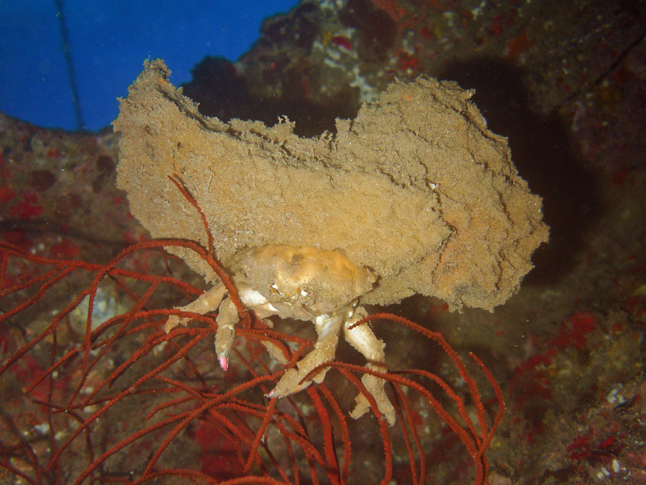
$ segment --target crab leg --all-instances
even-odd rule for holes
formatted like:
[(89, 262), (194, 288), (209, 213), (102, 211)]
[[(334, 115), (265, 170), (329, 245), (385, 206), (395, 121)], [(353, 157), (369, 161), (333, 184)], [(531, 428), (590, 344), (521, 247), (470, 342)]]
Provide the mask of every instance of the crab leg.
[[(176, 308), (184, 312), (189, 312), (203, 315), (217, 309), (226, 293), (226, 289), (222, 283), (220, 283), (207, 291), (195, 300), (187, 305)], [(167, 333), (180, 324), (187, 325), (192, 318), (186, 317), (180, 317), (177, 315), (171, 315), (166, 323), (164, 328)]]
[(235, 326), (239, 320), (237, 308), (231, 299), (227, 297), (220, 306), (216, 322), (218, 326), (215, 339), (215, 350), (219, 360), (220, 365), (225, 372), (228, 368), (228, 355), (233, 344), (236, 332)]
[[(347, 320), (344, 326), (344, 338), (368, 360), (367, 367), (372, 370), (383, 372), (387, 371), (385, 360), (385, 343), (376, 337), (369, 326), (365, 324), (349, 329), (352, 325), (360, 320), (367, 314), (363, 308), (359, 307), (353, 317)], [(385, 381), (370, 374), (364, 374), (362, 382), (368, 392), (374, 397), (380, 412), (384, 415), (391, 427), (395, 422), (396, 416), (394, 408), (386, 394), (384, 387)], [(363, 394), (359, 394), (356, 399), (357, 403), (354, 410), (349, 414), (356, 420), (368, 411), (370, 407), (368, 401)]]
[(340, 332), (343, 322), (348, 314), (348, 308), (344, 308), (330, 315), (324, 314), (313, 319), (318, 334), (318, 338), (313, 350), (304, 358), (297, 363), (297, 367), (288, 370), (280, 380), (275, 388), (269, 393), (267, 397), (283, 397), (305, 389), (311, 384), (312, 380), (318, 383), (322, 382), (328, 369), (322, 369), (308, 381), (299, 384), (313, 369), (326, 362), (334, 360)]

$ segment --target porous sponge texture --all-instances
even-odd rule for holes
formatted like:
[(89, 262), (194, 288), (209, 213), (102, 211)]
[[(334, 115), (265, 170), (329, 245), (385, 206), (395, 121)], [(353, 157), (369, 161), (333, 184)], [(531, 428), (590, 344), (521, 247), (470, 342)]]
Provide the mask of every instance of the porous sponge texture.
[[(207, 244), (207, 235), (198, 213), (167, 177), (179, 177), (206, 215), (213, 238), (216, 255), (227, 268), (241, 251), (273, 244), (342, 251), (353, 264), (374, 270), (377, 280), (372, 290), (361, 298), (366, 304), (390, 304), (416, 293), (442, 298), (453, 308), (467, 306), (491, 309), (507, 300), (518, 288), (522, 278), (531, 268), (531, 254), (541, 242), (547, 241), (548, 228), (542, 221), (541, 198), (532, 194), (513, 166), (506, 139), (491, 132), (470, 98), (473, 92), (463, 90), (453, 83), (422, 77), (413, 82), (392, 84), (377, 102), (363, 106), (355, 120), (337, 120), (337, 133), (303, 139), (293, 134), (293, 124), (285, 119), (270, 128), (260, 122), (233, 120), (227, 123), (200, 115), (196, 105), (168, 81), (170, 72), (162, 60), (149, 61), (122, 101), (114, 129), (121, 133), (117, 185), (128, 193), (131, 211), (155, 238), (183, 238)], [(211, 282), (218, 278), (198, 256), (181, 248), (168, 248)]]

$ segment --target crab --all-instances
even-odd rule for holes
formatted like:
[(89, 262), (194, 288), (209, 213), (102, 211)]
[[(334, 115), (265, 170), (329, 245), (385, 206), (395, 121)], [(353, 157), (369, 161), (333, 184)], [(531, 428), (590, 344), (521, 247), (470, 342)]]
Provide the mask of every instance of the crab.
[[(232, 280), (243, 304), (263, 320), (273, 316), (314, 322), (318, 336), (314, 349), (283, 375), (276, 386), (267, 396), (271, 398), (281, 398), (298, 392), (308, 387), (313, 382), (322, 383), (329, 367), (325, 367), (306, 379), (311, 372), (322, 364), (334, 360), (340, 334), (368, 360), (367, 368), (386, 373), (384, 342), (376, 337), (368, 324), (352, 326), (368, 314), (359, 304), (359, 298), (372, 290), (376, 277), (370, 269), (356, 266), (340, 250), (328, 251), (312, 247), (294, 247), (286, 245), (268, 245), (262, 247), (244, 250), (237, 254), (231, 267)], [(220, 309), (216, 320), (218, 327), (215, 338), (215, 349), (221, 368), (226, 371), (229, 365), (229, 355), (235, 336), (235, 327), (239, 319), (237, 310), (231, 298), (226, 295), (226, 288), (220, 283), (180, 310), (202, 315)], [(385, 381), (371, 374), (363, 374), (362, 383), (377, 402), (378, 408), (391, 426), (395, 421), (395, 411), (385, 392)], [(350, 415), (356, 419), (365, 414), (370, 408), (367, 398), (361, 392), (356, 399), (357, 403)], [(180, 324), (187, 325), (191, 318), (172, 315), (164, 328), (168, 332)], [(283, 357), (276, 352), (271, 352), (274, 357)], [(271, 327), (272, 321), (264, 320)]]

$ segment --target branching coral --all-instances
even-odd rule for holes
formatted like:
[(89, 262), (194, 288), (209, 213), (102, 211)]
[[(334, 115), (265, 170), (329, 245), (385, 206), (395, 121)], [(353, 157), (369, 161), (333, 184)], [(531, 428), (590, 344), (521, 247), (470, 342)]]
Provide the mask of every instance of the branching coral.
[[(284, 352), (292, 363), (311, 342), (270, 330), (250, 312), (239, 311), (239, 334), (250, 342), (247, 351), (234, 350), (243, 372), (239, 381), (227, 383), (202, 362), (201, 355), (210, 352), (200, 343), (217, 332), (215, 318), (166, 308), (152, 309), (161, 291), (166, 299), (170, 290), (196, 295), (201, 291), (171, 276), (128, 270), (133, 258), (162, 247), (183, 247), (201, 257), (217, 273), (222, 273), (232, 299), (238, 301), (237, 291), (205, 249), (189, 241), (159, 240), (135, 244), (105, 265), (40, 257), (0, 242), (0, 297), (5, 314), (0, 315), (0, 329), (29, 312), (39, 311), (46, 323), (25, 322), (23, 328), (27, 341), (14, 348), (13, 339), (3, 351), (10, 350), (0, 366), (1, 401), (0, 428), (0, 466), (4, 475), (32, 484), (113, 481), (136, 484), (172, 477), (197, 483), (256, 483), (291, 484), (309, 480), (316, 483), (346, 484), (362, 465), (352, 450), (357, 438), (350, 435), (348, 417), (339, 400), (323, 383), (311, 386), (295, 400), (289, 399), (278, 407), (277, 400), (263, 397), (285, 371), (270, 372), (264, 362), (255, 359), (260, 342), (269, 343)], [(390, 432), (384, 419), (378, 422), (377, 438), (383, 440), (383, 456), (377, 448), (383, 484), (389, 484), (397, 467), (411, 470), (413, 483), (424, 484), (428, 466), (417, 419), (433, 409), (462, 442), (475, 469), (474, 484), (483, 485), (487, 474), (486, 450), (501, 419), (504, 408), (500, 391), (487, 370), (477, 360), (495, 391), (499, 407), (495, 417), (489, 419), (477, 386), (460, 357), (450, 348), (442, 336), (394, 315), (378, 314), (357, 321), (357, 328), (378, 320), (406, 326), (450, 357), (454, 370), (466, 382), (470, 397), (462, 397), (438, 376), (425, 371), (409, 370), (385, 374), (369, 368), (329, 361), (324, 367), (336, 370), (353, 385), (376, 415), (381, 413), (376, 401), (355, 374), (363, 374), (388, 381), (392, 387), (400, 430)], [(86, 312), (80, 341), (63, 344), (67, 319), (88, 295), (91, 308), (100, 286), (111, 280), (122, 292), (128, 308), (93, 329), (91, 311)], [(190, 451), (190, 436), (204, 429), (210, 444), (221, 442), (218, 453), (230, 456), (225, 468), (208, 467), (209, 448), (196, 457)], [(79, 273), (91, 276), (88, 285), (59, 306), (54, 315), (48, 310), (58, 287), (72, 288)], [(166, 333), (164, 327), (172, 316), (198, 320), (191, 328), (177, 327)], [(403, 465), (392, 458), (394, 446), (399, 447)], [(297, 344), (295, 353), (290, 351), (289, 343)], [(136, 343), (134, 353), (123, 352)], [(478, 421), (472, 423), (471, 408)]]

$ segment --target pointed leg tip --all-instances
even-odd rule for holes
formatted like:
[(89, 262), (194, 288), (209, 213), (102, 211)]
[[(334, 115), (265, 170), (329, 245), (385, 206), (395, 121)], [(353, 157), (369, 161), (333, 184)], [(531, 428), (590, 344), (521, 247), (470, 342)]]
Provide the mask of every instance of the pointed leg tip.
[(219, 361), (221, 368), (225, 371), (227, 371), (229, 362), (228, 363), (228, 359), (225, 357), (221, 356), (219, 357)]

